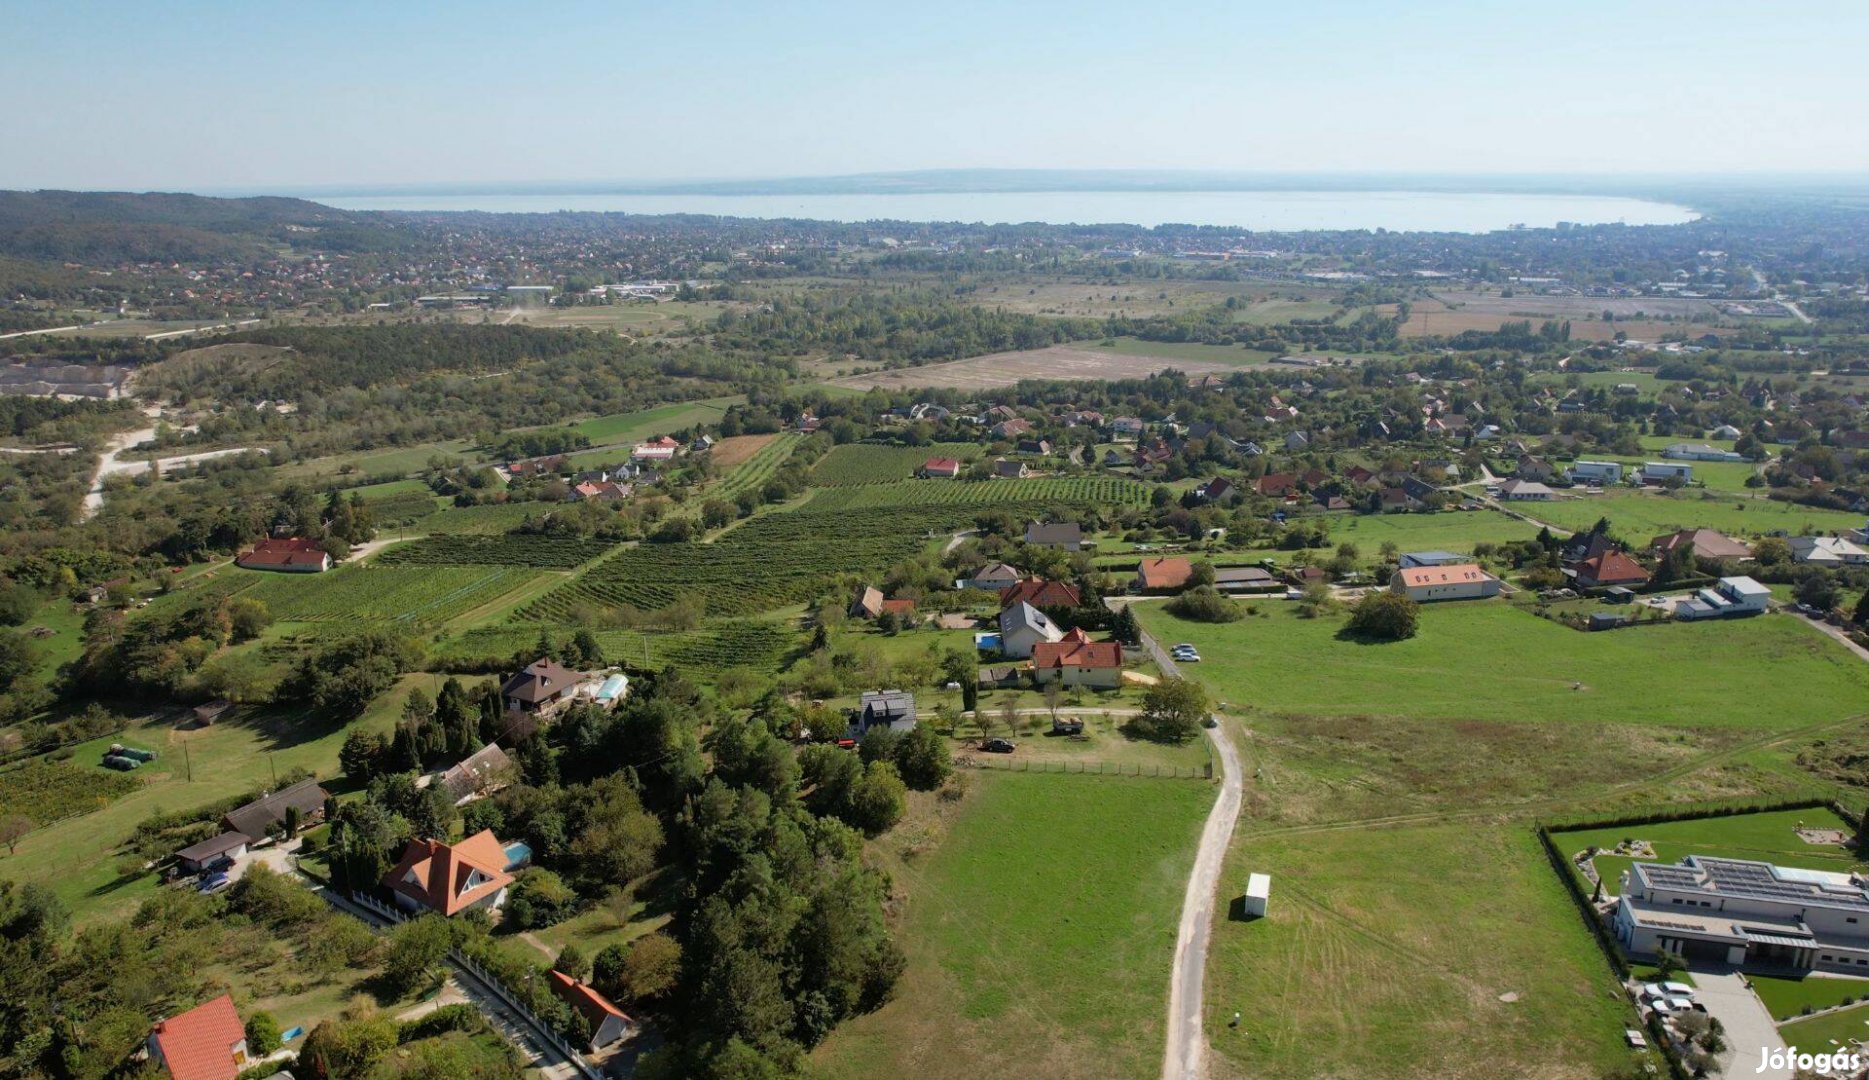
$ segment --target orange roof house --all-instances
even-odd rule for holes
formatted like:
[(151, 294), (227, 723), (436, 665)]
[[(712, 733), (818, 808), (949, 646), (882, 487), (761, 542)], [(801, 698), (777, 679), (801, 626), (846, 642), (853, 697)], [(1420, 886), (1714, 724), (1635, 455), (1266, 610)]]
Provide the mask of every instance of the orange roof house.
[(146, 1041), (151, 1060), (164, 1068), (174, 1080), (232, 1080), (253, 1062), (248, 1053), (243, 1024), (229, 995), (224, 994), (192, 1009), (156, 1023)]
[(298, 572), (321, 572), (330, 569), (331, 559), (319, 541), (300, 538), (260, 539), (252, 548), (240, 554), (234, 562), (242, 568)]
[(920, 473), (923, 477), (936, 478), (950, 478), (959, 477), (961, 470), (961, 463), (958, 459), (937, 457), (928, 459), (921, 467)]
[(1068, 686), (1089, 686), (1095, 688), (1111, 689), (1121, 685), (1124, 647), (1118, 642), (1091, 642), (1081, 629), (1075, 629), (1056, 643), (1041, 642), (1033, 646), (1032, 661), (1034, 680), (1041, 685), (1057, 680)]
[(1578, 563), (1575, 569), (1577, 585), (1587, 588), (1638, 585), (1647, 583), (1651, 575), (1641, 565), (1624, 553), (1617, 551), (1607, 551)]
[(429, 839), (412, 839), (396, 866), (385, 875), (382, 884), (392, 892), (399, 906), (410, 911), (427, 909), (448, 917), (472, 907), (497, 908), (504, 902), (506, 888), (515, 878), (506, 870), (509, 860), (504, 848), (489, 828), (452, 845)]
[(1140, 591), (1163, 591), (1183, 588), (1192, 579), (1193, 569), (1191, 562), (1184, 557), (1166, 557), (1144, 560), (1140, 563), (1135, 581), (1135, 587)]
[(1004, 609), (1022, 601), (1038, 608), (1075, 608), (1081, 605), (1081, 592), (1075, 585), (1034, 577), (1021, 580), (1001, 594), (1001, 605)]
[(590, 1035), (590, 1049), (594, 1051), (627, 1039), (636, 1034), (636, 1026), (629, 1016), (589, 985), (553, 969), (549, 974), (550, 988), (582, 1018)]
[(1474, 563), (1433, 566), (1404, 567), (1395, 571), (1391, 579), (1391, 591), (1419, 602), (1483, 598), (1497, 596), (1501, 582)]

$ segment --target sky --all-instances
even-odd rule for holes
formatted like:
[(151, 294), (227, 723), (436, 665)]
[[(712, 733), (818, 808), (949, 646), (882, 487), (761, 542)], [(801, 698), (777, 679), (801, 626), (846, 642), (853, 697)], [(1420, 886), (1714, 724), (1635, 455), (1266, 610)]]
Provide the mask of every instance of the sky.
[(934, 168), (1200, 169), (1277, 172), (1604, 173), (1869, 172), (1863, 117), (1869, 104), (1869, 5), (1826, 0), (1800, 5), (1573, 0), (1560, 3), (1323, 0), (1317, 3), (893, 2), (497, 2), (149, 3), (145, 0), (0, 0), (0, 187), (212, 191), (553, 181), (792, 177)]

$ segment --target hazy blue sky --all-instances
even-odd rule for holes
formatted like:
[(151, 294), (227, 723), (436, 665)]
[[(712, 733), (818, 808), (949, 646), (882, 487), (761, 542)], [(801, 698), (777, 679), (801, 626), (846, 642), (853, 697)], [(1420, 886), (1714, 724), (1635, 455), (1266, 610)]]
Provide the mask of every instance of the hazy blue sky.
[(1453, 2), (1003, 3), (757, 2), (376, 3), (0, 2), (0, 187), (204, 189), (335, 184), (781, 176), (942, 167), (1174, 168), (1435, 172), (1869, 170), (1864, 118), (1869, 102), (1869, 4), (1824, 2), (1796, 5), (1574, 0), (1559, 4)]

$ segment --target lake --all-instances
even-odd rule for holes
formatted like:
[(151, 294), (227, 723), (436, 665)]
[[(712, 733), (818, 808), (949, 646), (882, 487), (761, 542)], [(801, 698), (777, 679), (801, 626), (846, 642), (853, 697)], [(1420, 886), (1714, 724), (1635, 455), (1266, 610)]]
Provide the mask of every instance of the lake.
[(1589, 195), (1367, 191), (1100, 192), (1095, 191), (878, 194), (788, 194), (705, 195), (558, 194), (390, 195), (313, 198), (326, 205), (348, 210), (532, 212), (597, 211), (643, 214), (695, 214), (766, 219), (789, 218), (848, 222), (874, 221), (1087, 224), (1121, 223), (1150, 227), (1170, 223), (1279, 231), (1370, 229), (1437, 232), (1482, 233), (1518, 226), (1550, 227), (1560, 222), (1587, 224), (1671, 225), (1695, 220), (1699, 215), (1686, 207), (1633, 198)]

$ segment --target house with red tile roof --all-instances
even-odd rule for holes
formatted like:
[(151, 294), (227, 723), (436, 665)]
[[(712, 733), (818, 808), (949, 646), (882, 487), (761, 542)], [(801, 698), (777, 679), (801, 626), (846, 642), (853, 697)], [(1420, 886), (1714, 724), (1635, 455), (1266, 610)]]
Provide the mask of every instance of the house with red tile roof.
[(1024, 601), (1038, 608), (1075, 608), (1081, 605), (1081, 591), (1074, 585), (1034, 577), (1021, 580), (1001, 593), (1001, 607), (1005, 608)]
[(915, 613), (915, 601), (911, 599), (892, 598), (883, 600), (881, 604), (881, 613), (895, 615), (899, 618), (912, 618)]
[(1290, 474), (1274, 474), (1264, 475), (1257, 479), (1254, 485), (1255, 489), (1260, 495), (1270, 497), (1280, 497), (1293, 494), (1297, 486), (1297, 478)]
[(1189, 560), (1182, 557), (1166, 557), (1141, 560), (1133, 585), (1138, 592), (1161, 592), (1177, 590), (1185, 587), (1193, 576), (1193, 567)]
[(1477, 564), (1464, 563), (1444, 565), (1404, 567), (1395, 571), (1390, 582), (1391, 591), (1419, 602), (1484, 598), (1498, 595), (1500, 588), (1499, 580), (1483, 571)]
[(1095, 689), (1117, 689), (1122, 683), (1123, 649), (1118, 642), (1091, 642), (1081, 629), (1074, 629), (1058, 642), (1034, 644), (1032, 658), (1034, 682), (1041, 686), (1056, 680), (1066, 687), (1085, 687)]
[(428, 910), (448, 917), (470, 908), (496, 909), (505, 903), (507, 888), (515, 879), (507, 869), (510, 861), (504, 847), (489, 828), (452, 845), (431, 839), (412, 839), (398, 862), (381, 880), (402, 909), (414, 912)]
[(237, 566), (250, 569), (305, 573), (323, 572), (331, 568), (332, 560), (320, 541), (300, 538), (259, 539), (252, 549), (241, 553), (235, 560)]
[(194, 1008), (158, 1022), (153, 1027), (146, 1043), (151, 1061), (165, 1069), (174, 1080), (232, 1080), (254, 1063), (248, 1052), (243, 1024), (229, 995), (224, 994)]
[(551, 970), (549, 976), (551, 989), (582, 1019), (589, 1034), (589, 1050), (598, 1051), (634, 1036), (638, 1027), (631, 1018), (591, 986), (556, 970)]
[(956, 478), (961, 474), (962, 464), (958, 459), (937, 457), (926, 460), (918, 471), (918, 475), (923, 478)]
[(1629, 586), (1645, 584), (1650, 580), (1650, 573), (1633, 559), (1620, 551), (1610, 550), (1578, 563), (1575, 568), (1576, 582), (1581, 588), (1593, 588), (1615, 586)]

